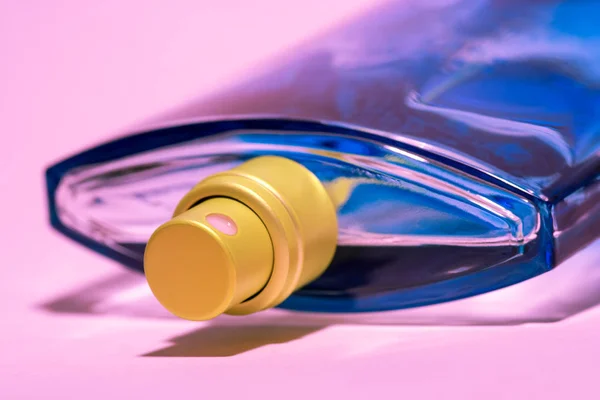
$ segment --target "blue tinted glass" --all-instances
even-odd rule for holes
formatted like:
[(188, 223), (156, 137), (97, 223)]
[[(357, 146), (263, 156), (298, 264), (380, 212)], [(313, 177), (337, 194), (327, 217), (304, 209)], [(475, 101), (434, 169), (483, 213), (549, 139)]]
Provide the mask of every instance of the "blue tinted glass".
[(52, 224), (60, 231), (91, 248), (140, 271), (145, 242), (154, 228), (167, 219), (181, 196), (203, 177), (262, 154), (277, 154), (294, 159), (311, 169), (326, 185), (349, 183), (347, 196), (337, 210), (340, 225), (338, 253), (326, 273), (288, 299), (282, 307), (321, 311), (366, 311), (402, 308), (456, 299), (500, 288), (546, 272), (599, 235), (595, 204), (600, 204), (597, 181), (600, 171), (600, 45), (600, 29), (595, 17), (600, 11), (600, 4), (586, 1), (535, 1), (393, 1), (286, 54), (253, 78), (219, 94), (192, 103), (156, 122), (167, 128), (149, 129), (79, 154), (50, 168), (47, 173)]

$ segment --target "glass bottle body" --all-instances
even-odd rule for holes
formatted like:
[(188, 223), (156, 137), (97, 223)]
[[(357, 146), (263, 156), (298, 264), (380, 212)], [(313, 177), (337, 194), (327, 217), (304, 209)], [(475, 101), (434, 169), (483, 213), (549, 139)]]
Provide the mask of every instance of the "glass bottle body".
[(598, 237), (600, 136), (598, 132), (600, 57), (593, 54), (600, 31), (593, 23), (588, 2), (542, 2), (536, 3), (460, 1), (456, 2), (390, 3), (294, 50), (254, 76), (217, 95), (190, 104), (137, 133), (84, 152), (48, 169), (52, 222), (60, 231), (131, 267), (142, 271), (142, 251), (153, 229), (169, 218), (177, 201), (201, 178), (260, 155), (275, 154), (296, 160), (311, 169), (329, 189), (337, 204), (340, 227), (336, 258), (325, 274), (290, 297), (281, 307), (310, 311), (361, 312), (389, 310), (440, 303), (495, 290), (547, 272)]

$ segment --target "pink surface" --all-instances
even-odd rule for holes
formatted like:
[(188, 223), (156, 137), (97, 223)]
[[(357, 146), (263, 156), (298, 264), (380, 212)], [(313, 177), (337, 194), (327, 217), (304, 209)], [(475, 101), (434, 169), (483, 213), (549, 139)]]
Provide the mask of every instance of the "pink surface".
[(302, 324), (274, 313), (242, 319), (222, 319), (207, 325), (170, 318), (148, 295), (142, 279), (62, 238), (48, 228), (42, 177), (43, 168), (57, 159), (95, 143), (127, 127), (181, 103), (203, 90), (212, 91), (249, 66), (359, 10), (373, 1), (349, 0), (339, 2), (243, 0), (161, 2), (157, 1), (0, 1), (0, 130), (3, 141), (0, 152), (2, 278), (0, 282), (0, 399), (193, 398), (355, 398), (598, 399), (597, 375), (600, 356), (600, 306), (558, 323), (509, 326), (453, 327), (431, 326), (377, 326), (341, 324)]

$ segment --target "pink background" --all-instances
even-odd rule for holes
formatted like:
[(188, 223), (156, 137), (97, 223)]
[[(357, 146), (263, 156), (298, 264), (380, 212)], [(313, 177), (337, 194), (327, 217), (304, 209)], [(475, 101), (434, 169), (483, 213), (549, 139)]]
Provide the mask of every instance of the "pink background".
[(300, 324), (275, 312), (243, 319), (223, 319), (206, 325), (169, 318), (148, 294), (143, 279), (59, 236), (47, 224), (42, 173), (46, 165), (136, 124), (203, 92), (209, 92), (244, 73), (245, 68), (374, 3), (366, 0), (325, 1), (293, 0), (146, 1), (0, 0), (0, 153), (1, 223), (0, 240), (0, 399), (133, 398), (303, 398), (354, 398), (597, 399), (600, 352), (600, 306), (591, 309), (559, 323), (469, 327), (417, 326), (378, 326), (343, 324)]

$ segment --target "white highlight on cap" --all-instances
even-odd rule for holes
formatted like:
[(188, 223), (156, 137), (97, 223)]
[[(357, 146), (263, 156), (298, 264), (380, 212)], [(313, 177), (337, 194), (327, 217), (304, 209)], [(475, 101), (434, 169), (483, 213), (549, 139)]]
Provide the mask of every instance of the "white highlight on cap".
[(232, 236), (236, 234), (238, 230), (237, 226), (231, 218), (226, 215), (222, 214), (214, 213), (215, 214), (210, 214), (206, 216), (206, 220), (210, 225), (224, 234)]

